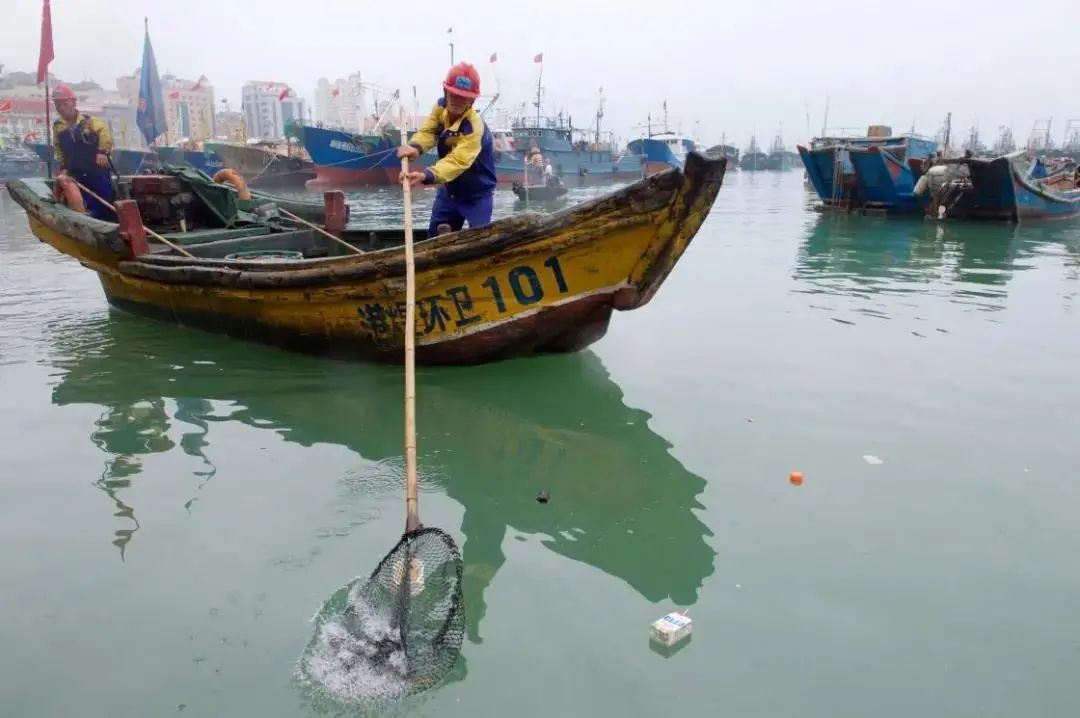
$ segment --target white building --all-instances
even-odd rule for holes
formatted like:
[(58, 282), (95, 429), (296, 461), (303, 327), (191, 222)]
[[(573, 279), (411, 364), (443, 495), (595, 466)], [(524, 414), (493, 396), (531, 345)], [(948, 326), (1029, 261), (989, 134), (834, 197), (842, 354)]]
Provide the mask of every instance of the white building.
[[(167, 74), (161, 77), (162, 93), (166, 123), (166, 136), (159, 139), (159, 143), (174, 144), (183, 139), (196, 142), (214, 137), (214, 90), (205, 75), (196, 80), (183, 79)], [(118, 94), (133, 107), (137, 106), (140, 84), (141, 69), (136, 69), (132, 75), (117, 78)]]
[(278, 82), (250, 81), (242, 87), (242, 112), (248, 137), (269, 140), (285, 138), (285, 124), (291, 121), (299, 122), (305, 120), (305, 102), (300, 98), (293, 96), (287, 84)]
[(351, 132), (360, 132), (364, 130), (367, 107), (366, 93), (362, 81), (360, 73), (354, 73), (344, 79), (338, 78), (332, 83), (325, 78), (320, 78), (315, 89), (315, 119), (325, 127), (341, 129)]
[(204, 75), (196, 81), (187, 80), (165, 74), (162, 78), (162, 90), (164, 99), (168, 138), (170, 143), (183, 141), (198, 142), (214, 137), (215, 133), (214, 122), (215, 107), (213, 87)]

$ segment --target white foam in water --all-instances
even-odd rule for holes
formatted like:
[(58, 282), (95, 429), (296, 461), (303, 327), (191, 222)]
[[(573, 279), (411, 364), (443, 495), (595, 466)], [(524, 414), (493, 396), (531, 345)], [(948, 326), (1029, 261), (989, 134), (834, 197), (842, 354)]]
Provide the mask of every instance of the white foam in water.
[[(353, 587), (350, 591), (348, 600), (355, 613), (346, 623), (345, 615), (341, 614), (325, 617), (312, 644), (302, 658), (301, 669), (305, 676), (336, 699), (353, 702), (363, 702), (399, 698), (408, 693), (406, 656), (401, 649), (398, 637), (386, 619), (376, 614)], [(391, 640), (395, 647), (385, 660), (373, 660), (379, 650), (378, 643)], [(360, 635), (349, 630), (348, 624), (364, 630)]]

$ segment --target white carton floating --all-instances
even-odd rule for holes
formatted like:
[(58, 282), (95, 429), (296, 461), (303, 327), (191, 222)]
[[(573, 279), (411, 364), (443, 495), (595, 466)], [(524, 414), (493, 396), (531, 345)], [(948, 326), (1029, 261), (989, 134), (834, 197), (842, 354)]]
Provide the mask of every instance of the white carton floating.
[(674, 646), (689, 636), (692, 629), (692, 619), (683, 613), (673, 612), (667, 614), (653, 623), (650, 628), (650, 639), (665, 646)]

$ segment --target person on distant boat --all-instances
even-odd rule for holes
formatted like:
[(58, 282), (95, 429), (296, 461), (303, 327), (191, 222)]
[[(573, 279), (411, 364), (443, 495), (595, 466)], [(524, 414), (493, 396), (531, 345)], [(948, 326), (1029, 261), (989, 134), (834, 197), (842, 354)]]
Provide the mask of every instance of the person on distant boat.
[(437, 146), (439, 160), (430, 167), (409, 172), (407, 178), (412, 184), (439, 185), (429, 224), (429, 236), (435, 236), (443, 225), (448, 225), (452, 231), (461, 230), (466, 221), (471, 229), (491, 222), (494, 191), (497, 181), (495, 166), (493, 136), (472, 105), (480, 93), (480, 79), (477, 70), (470, 63), (460, 63), (451, 67), (443, 83), (444, 94), (409, 143), (398, 148), (397, 156), (415, 160), (425, 151)]
[[(53, 93), (54, 105), (60, 116), (53, 124), (53, 145), (55, 158), (60, 167), (60, 174), (66, 174), (105, 200), (112, 202), (114, 194), (109, 169), (109, 154), (114, 146), (108, 126), (102, 120), (78, 111), (76, 97), (70, 86), (62, 83), (56, 86)], [(86, 191), (81, 190), (88, 213), (94, 218), (109, 220), (113, 218), (112, 212)]]

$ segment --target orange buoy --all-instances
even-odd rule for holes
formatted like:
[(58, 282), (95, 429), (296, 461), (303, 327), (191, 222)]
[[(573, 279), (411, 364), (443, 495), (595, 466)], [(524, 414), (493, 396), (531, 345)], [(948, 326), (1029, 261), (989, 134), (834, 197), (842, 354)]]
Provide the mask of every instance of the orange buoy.
[(251, 200), (252, 196), (242, 175), (234, 169), (228, 168), (223, 168), (215, 173), (212, 178), (214, 182), (231, 184), (237, 189), (239, 200)]
[(80, 213), (86, 214), (86, 208), (84, 200), (75, 179), (67, 175), (58, 175), (54, 181), (54, 198), (64, 202), (71, 210)]
[(803, 483), (803, 474), (798, 471), (792, 471), (789, 476), (789, 481), (792, 485), (797, 486), (801, 486)]

